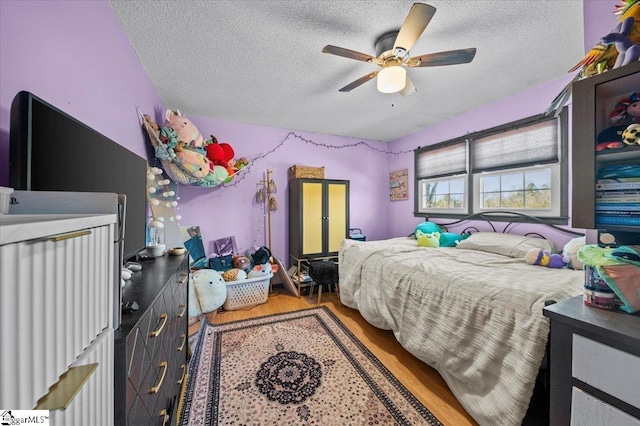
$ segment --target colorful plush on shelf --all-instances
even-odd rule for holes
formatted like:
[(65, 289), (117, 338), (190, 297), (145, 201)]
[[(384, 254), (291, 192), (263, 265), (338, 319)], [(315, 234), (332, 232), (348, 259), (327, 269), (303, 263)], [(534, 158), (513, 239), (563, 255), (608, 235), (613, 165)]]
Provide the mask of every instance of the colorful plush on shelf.
[(623, 138), (623, 133), (626, 128), (626, 125), (617, 125), (608, 127), (604, 130), (598, 134), (596, 145), (596, 151), (602, 151), (608, 149), (615, 149), (624, 147)]
[(560, 269), (566, 266), (562, 255), (558, 254), (551, 254), (549, 251), (536, 248), (531, 248), (525, 256), (525, 261), (527, 264), (534, 265), (545, 266), (551, 268), (556, 268)]
[(633, 123), (629, 125), (624, 131), (622, 135), (622, 142), (627, 145), (640, 145), (640, 124)]
[(431, 247), (436, 248), (440, 246), (440, 233), (438, 232), (425, 233), (418, 229), (415, 233), (416, 238), (418, 247)]
[(638, 92), (635, 92), (626, 98), (623, 98), (618, 101), (610, 115), (610, 119), (611, 123), (619, 125), (626, 125), (634, 123), (640, 123), (640, 96)]
[[(588, 77), (599, 74), (620, 65), (618, 61), (619, 52), (616, 41), (620, 42), (625, 55), (621, 61), (625, 61), (633, 55), (633, 51), (629, 52), (629, 43), (636, 46), (640, 41), (640, 1), (636, 0), (622, 0), (621, 5), (617, 5), (614, 13), (619, 16), (618, 20), (619, 24), (612, 30), (612, 35), (603, 37), (603, 40), (591, 49), (581, 61), (568, 72), (572, 72), (582, 67), (580, 74), (583, 77)], [(603, 41), (606, 37), (608, 42)], [(628, 39), (628, 44), (624, 39)], [(629, 18), (633, 19), (632, 23)]]
[[(611, 33), (601, 38), (604, 45), (614, 44), (618, 53), (617, 57), (612, 68), (614, 69), (628, 64), (632, 62), (637, 61), (640, 57), (640, 44), (638, 44), (637, 34), (638, 30), (633, 28), (636, 24), (636, 19), (632, 15), (620, 22)], [(633, 31), (633, 41), (631, 38)]]

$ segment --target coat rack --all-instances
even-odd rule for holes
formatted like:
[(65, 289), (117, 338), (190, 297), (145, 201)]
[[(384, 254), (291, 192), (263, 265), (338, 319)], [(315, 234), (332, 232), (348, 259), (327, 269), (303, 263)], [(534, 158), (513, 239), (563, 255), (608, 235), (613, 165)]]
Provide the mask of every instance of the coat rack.
[[(277, 211), (277, 203), (273, 194), (277, 192), (277, 188), (272, 176), (273, 171), (267, 169), (263, 179), (259, 183), (259, 188), (256, 194), (256, 200), (261, 203), (264, 203), (264, 208), (267, 224), (267, 247), (271, 250), (272, 245), (271, 218), (271, 212)], [(273, 291), (271, 282), (269, 295), (272, 296), (278, 294), (278, 292)]]

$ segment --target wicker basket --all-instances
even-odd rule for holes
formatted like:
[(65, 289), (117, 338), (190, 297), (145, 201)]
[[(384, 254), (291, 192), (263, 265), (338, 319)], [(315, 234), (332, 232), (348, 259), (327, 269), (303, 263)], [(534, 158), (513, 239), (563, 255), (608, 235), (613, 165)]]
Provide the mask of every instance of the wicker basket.
[(223, 305), (224, 310), (236, 310), (242, 308), (249, 307), (264, 303), (268, 301), (269, 284), (273, 274), (271, 273), (265, 276), (258, 277), (241, 280), (226, 282), (227, 290), (227, 298)]
[(304, 178), (324, 179), (324, 167), (313, 167), (298, 165), (293, 165), (288, 169), (289, 179)]

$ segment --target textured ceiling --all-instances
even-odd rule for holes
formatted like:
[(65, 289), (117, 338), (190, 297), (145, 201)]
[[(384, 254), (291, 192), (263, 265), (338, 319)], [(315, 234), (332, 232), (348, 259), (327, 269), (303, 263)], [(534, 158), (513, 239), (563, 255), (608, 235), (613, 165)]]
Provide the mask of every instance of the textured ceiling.
[(337, 92), (341, 87), (379, 68), (372, 64), (322, 53), (322, 47), (331, 44), (375, 56), (374, 42), (378, 36), (401, 26), (414, 1), (153, 1), (111, 0), (111, 5), (166, 107), (179, 109), (185, 114), (259, 125), (381, 141), (390, 141), (441, 121), (563, 76), (584, 55), (583, 0), (508, 0), (426, 1), (438, 10), (409, 56), (473, 47), (477, 49), (475, 59), (469, 64), (423, 68), (409, 68), (407, 72), (418, 91), (408, 97), (378, 93), (374, 79), (348, 93)]

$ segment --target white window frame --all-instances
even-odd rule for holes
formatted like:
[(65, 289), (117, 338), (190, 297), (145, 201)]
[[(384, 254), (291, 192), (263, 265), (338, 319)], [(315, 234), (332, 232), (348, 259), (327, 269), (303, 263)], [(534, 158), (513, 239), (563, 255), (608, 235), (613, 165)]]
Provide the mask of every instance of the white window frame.
[[(484, 172), (473, 174), (473, 212), (478, 213), (493, 211), (507, 211), (521, 213), (526, 215), (544, 218), (549, 217), (559, 217), (560, 213), (561, 199), (560, 163), (554, 164), (538, 165), (519, 168), (505, 169), (489, 172)], [(551, 197), (551, 209), (527, 209), (529, 208), (517, 209), (512, 207), (506, 208), (483, 208), (481, 205), (481, 179), (488, 177), (520, 172), (524, 173), (528, 171), (536, 171), (542, 169), (549, 169), (551, 173), (551, 181), (550, 185)]]
[[(425, 213), (436, 211), (440, 213), (453, 214), (463, 214), (465, 215), (469, 213), (468, 198), (468, 184), (469, 180), (467, 174), (458, 174), (444, 177), (420, 179), (417, 184), (419, 197), (418, 202), (418, 211)], [(459, 208), (451, 208), (447, 209), (443, 208), (431, 208), (423, 207), (424, 191), (424, 184), (431, 182), (443, 181), (444, 180), (460, 179), (461, 177), (463, 181), (463, 207)]]

